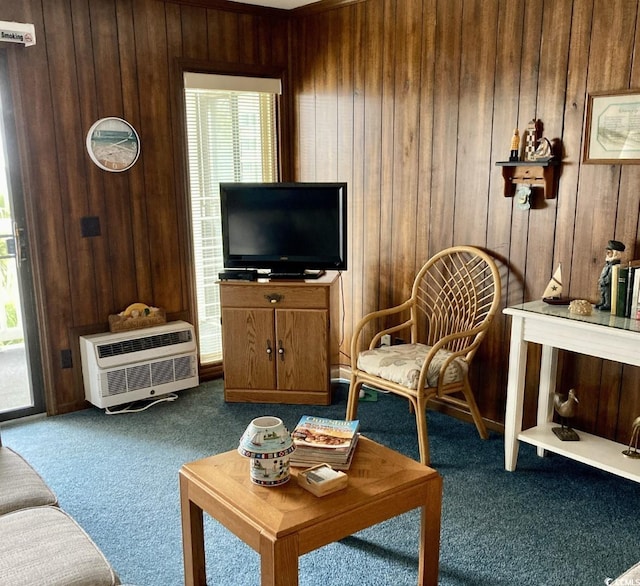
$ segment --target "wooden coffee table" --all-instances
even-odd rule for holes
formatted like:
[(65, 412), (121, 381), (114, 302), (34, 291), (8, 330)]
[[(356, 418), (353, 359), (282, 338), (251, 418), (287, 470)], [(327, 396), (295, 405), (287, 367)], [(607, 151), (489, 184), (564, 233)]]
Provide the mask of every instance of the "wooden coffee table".
[(203, 511), (218, 521), (261, 555), (261, 586), (294, 586), (298, 584), (298, 557), (320, 547), (348, 536), (360, 530), (418, 507), (422, 507), (419, 552), (418, 585), (437, 585), (438, 580), (442, 479), (436, 471), (361, 436), (348, 476), (350, 485), (344, 490), (319, 498), (297, 486), (297, 469), (292, 468), (292, 477), (287, 484), (277, 487), (264, 487), (253, 484), (249, 476), (249, 461), (238, 454), (235, 450), (186, 464), (179, 470), (185, 576), (185, 585), (206, 585), (203, 521)]

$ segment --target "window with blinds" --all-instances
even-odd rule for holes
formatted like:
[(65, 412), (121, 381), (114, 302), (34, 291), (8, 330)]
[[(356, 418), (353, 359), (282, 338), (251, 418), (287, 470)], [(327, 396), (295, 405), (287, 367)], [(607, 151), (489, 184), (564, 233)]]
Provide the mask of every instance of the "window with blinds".
[(281, 85), (278, 79), (252, 78), (186, 72), (184, 76), (189, 175), (197, 303), (200, 359), (202, 364), (220, 361), (222, 356), (219, 289), (216, 280), (223, 269), (219, 182), (269, 182), (277, 180), (277, 128), (276, 107)]

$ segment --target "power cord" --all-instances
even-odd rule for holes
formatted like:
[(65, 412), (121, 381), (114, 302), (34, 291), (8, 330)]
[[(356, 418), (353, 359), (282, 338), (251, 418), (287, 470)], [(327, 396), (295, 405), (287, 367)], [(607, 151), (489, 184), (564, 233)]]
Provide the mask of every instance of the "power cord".
[(141, 412), (161, 402), (171, 402), (177, 400), (178, 396), (174, 393), (169, 393), (169, 394), (155, 398), (143, 406), (138, 408), (133, 408), (134, 405), (140, 401), (130, 403), (123, 408), (113, 411), (109, 407), (105, 408), (105, 414), (110, 415), (114, 415), (126, 413), (136, 413)]

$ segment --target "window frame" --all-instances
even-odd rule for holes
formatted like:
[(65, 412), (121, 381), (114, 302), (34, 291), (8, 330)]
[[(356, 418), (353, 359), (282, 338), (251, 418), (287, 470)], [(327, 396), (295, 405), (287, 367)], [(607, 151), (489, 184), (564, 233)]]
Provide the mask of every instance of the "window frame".
[[(173, 125), (175, 129), (174, 152), (176, 175), (176, 196), (181, 200), (179, 203), (184, 220), (184, 233), (182, 238), (183, 264), (187, 295), (185, 310), (176, 315), (174, 319), (183, 319), (193, 324), (199, 340), (197, 317), (197, 292), (195, 276), (194, 249), (192, 239), (192, 233), (188, 149), (186, 121), (186, 111), (184, 99), (184, 72), (255, 77), (280, 78), (283, 92), (276, 99), (276, 123), (277, 173), (279, 181), (291, 181), (291, 152), (290, 113), (291, 109), (288, 88), (287, 72), (285, 68), (253, 65), (224, 64), (185, 59), (177, 59), (172, 73), (173, 97), (174, 102), (173, 115)], [(222, 361), (203, 364), (199, 362), (199, 375), (201, 380), (208, 380), (221, 377), (223, 373)]]

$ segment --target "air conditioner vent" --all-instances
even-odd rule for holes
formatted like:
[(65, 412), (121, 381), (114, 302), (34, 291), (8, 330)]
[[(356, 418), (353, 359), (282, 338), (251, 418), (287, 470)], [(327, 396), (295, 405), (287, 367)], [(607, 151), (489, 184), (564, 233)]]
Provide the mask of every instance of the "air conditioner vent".
[(182, 330), (184, 331), (169, 332), (156, 335), (152, 335), (99, 345), (97, 349), (99, 358), (106, 358), (148, 350), (171, 346), (192, 341), (192, 330)]
[(177, 321), (138, 330), (92, 334), (79, 337), (85, 398), (98, 408), (107, 408), (117, 405), (161, 396), (198, 385), (198, 361), (194, 327), (187, 322)]

